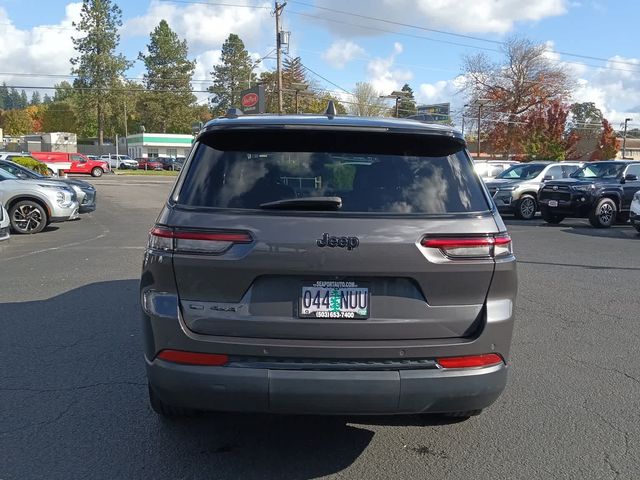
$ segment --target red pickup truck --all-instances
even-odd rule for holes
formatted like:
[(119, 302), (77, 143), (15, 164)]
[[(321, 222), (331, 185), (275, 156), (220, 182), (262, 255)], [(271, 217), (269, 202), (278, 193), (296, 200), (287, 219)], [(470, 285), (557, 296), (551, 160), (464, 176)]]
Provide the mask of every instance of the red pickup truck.
[(53, 164), (58, 163), (63, 164), (70, 164), (70, 168), (62, 168), (66, 173), (89, 174), (95, 177), (100, 177), (105, 172), (110, 170), (109, 163), (101, 160), (91, 160), (84, 155), (79, 153), (55, 152), (31, 152), (31, 156), (40, 161), (49, 164)]

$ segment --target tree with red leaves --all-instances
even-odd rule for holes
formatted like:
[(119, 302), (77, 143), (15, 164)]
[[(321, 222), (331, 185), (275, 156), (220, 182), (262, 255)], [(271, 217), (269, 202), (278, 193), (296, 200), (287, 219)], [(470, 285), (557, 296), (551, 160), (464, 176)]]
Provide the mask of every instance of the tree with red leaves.
[(591, 155), (590, 160), (594, 161), (603, 160), (610, 160), (615, 158), (619, 148), (619, 144), (614, 131), (609, 122), (605, 118), (602, 121), (602, 129), (598, 145)]
[(539, 105), (529, 111), (523, 119), (525, 125), (521, 126), (520, 136), (524, 158), (528, 160), (564, 160), (575, 156), (575, 147), (579, 137), (574, 133), (567, 133), (567, 120), (570, 110), (570, 106), (558, 100), (554, 100), (545, 104)]

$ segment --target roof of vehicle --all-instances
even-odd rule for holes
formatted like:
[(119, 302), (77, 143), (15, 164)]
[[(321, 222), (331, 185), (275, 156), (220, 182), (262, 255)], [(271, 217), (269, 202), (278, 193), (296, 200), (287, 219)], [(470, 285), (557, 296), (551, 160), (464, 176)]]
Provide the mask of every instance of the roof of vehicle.
[(586, 162), (585, 165), (590, 164), (627, 164), (638, 163), (638, 161), (636, 160), (606, 160), (604, 161), (594, 161)]
[(449, 136), (462, 140), (462, 133), (452, 127), (438, 124), (429, 124), (407, 119), (348, 116), (308, 115), (283, 115), (265, 114), (263, 115), (244, 115), (221, 117), (207, 122), (201, 133), (217, 129), (236, 128), (285, 128), (289, 127), (298, 128), (327, 128), (331, 129), (389, 131)]

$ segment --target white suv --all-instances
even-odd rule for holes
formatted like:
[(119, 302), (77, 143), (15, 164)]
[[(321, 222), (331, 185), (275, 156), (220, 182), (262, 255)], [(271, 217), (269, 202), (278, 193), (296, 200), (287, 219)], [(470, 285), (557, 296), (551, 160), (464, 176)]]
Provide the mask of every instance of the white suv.
[(640, 234), (640, 190), (635, 193), (631, 204), (630, 211), (630, 219), (632, 224)]
[(122, 155), (108, 154), (100, 156), (100, 160), (107, 161), (111, 168), (126, 169), (138, 169), (138, 163), (127, 155)]

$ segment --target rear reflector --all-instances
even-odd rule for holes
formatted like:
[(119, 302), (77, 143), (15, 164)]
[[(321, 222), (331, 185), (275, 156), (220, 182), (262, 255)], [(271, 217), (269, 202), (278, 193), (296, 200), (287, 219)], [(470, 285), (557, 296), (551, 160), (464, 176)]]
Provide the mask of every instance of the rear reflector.
[(221, 366), (228, 363), (228, 356), (221, 354), (214, 354), (191, 352), (175, 350), (162, 350), (157, 356), (157, 358), (171, 362), (180, 364), (193, 365), (216, 366)]
[(164, 227), (155, 227), (150, 231), (149, 240), (149, 247), (157, 250), (161, 250), (188, 253), (216, 254), (223, 253), (233, 245), (250, 243), (253, 241), (252, 236), (245, 232), (212, 232), (175, 230)]
[(491, 366), (503, 363), (503, 359), (500, 355), (493, 353), (487, 354), (469, 356), (449, 357), (437, 358), (436, 361), (442, 368), (454, 369), (484, 367)]
[(511, 239), (508, 234), (501, 234), (494, 236), (472, 237), (458, 237), (444, 238), (440, 237), (430, 238), (424, 238), (421, 242), (422, 247), (438, 249), (446, 256), (450, 258), (497, 258), (512, 255)]

